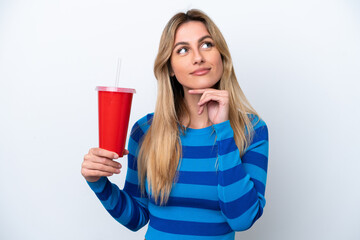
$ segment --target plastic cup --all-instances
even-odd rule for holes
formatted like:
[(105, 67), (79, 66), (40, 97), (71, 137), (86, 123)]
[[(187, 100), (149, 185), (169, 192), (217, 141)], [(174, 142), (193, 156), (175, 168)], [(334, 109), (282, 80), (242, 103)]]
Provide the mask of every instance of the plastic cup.
[(130, 115), (132, 99), (134, 93), (136, 93), (135, 89), (112, 87), (107, 87), (99, 86), (95, 88), (98, 92), (98, 103), (99, 125), (99, 147), (107, 150), (115, 152), (122, 158), (125, 146)]

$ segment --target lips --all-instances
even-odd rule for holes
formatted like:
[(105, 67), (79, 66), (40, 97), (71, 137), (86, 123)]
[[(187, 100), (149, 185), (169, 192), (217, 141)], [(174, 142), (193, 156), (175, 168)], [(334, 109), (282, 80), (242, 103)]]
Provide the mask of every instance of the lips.
[(201, 76), (206, 74), (212, 69), (210, 68), (200, 68), (190, 73), (191, 74), (197, 76)]

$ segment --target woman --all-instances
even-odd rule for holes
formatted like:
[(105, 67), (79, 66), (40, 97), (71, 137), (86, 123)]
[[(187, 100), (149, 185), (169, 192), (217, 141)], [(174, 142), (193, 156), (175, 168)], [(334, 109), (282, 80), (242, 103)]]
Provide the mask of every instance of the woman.
[(82, 166), (82, 173), (90, 186), (110, 214), (123, 225), (135, 232), (149, 222), (146, 239), (234, 239), (235, 232), (248, 229), (262, 214), (265, 203), (264, 197), (267, 171), (268, 134), (266, 125), (250, 105), (237, 82), (228, 48), (222, 34), (208, 16), (198, 10), (191, 10), (186, 13), (177, 13), (167, 24), (161, 37), (159, 49), (154, 68), (155, 75), (158, 81), (158, 94), (155, 112), (142, 118), (133, 126), (128, 147), (128, 167), (125, 185), (123, 191), (109, 181), (107, 177), (120, 172), (121, 165), (112, 159), (119, 158), (115, 153), (97, 148), (91, 149), (85, 157)]

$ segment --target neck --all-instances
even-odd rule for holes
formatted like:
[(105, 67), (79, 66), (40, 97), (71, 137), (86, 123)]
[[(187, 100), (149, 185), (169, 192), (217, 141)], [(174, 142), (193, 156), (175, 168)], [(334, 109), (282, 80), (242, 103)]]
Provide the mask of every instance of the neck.
[(195, 94), (197, 95), (189, 94), (188, 92), (189, 88), (188, 90), (185, 86), (184, 89), (184, 100), (186, 104), (190, 114), (189, 118), (185, 118), (183, 115), (181, 118), (181, 123), (186, 126), (190, 123), (188, 127), (196, 129), (199, 129), (207, 127), (211, 125), (211, 123), (208, 117), (208, 115), (207, 108), (205, 107), (203, 112), (199, 115), (198, 112), (199, 108), (198, 103), (201, 97), (201, 95)]

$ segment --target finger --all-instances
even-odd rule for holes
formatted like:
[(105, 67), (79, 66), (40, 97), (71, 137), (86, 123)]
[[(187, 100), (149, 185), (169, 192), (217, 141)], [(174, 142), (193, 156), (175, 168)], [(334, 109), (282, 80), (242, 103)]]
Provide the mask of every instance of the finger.
[(199, 94), (210, 93), (214, 93), (222, 91), (222, 90), (215, 89), (211, 88), (208, 88), (204, 89), (194, 89), (188, 90), (188, 93), (191, 94)]
[(206, 107), (210, 106), (208, 104), (212, 102), (216, 103), (217, 104), (219, 103), (214, 101), (213, 101), (209, 101), (200, 106), (199, 107), (198, 113), (199, 115), (202, 114), (205, 108)]
[(200, 99), (198, 103), (199, 106), (202, 106), (206, 104), (211, 101), (213, 101), (217, 102), (221, 104), (224, 104), (226, 100), (225, 101), (224, 97), (218, 95), (212, 94), (207, 94), (207, 95)]
[(198, 113), (199, 115), (202, 114), (202, 113), (204, 109), (205, 105), (203, 105), (199, 107)]
[(193, 90), (189, 90), (188, 93), (191, 94), (200, 94), (204, 93), (207, 89), (191, 89)]
[(120, 168), (117, 168), (110, 166), (99, 163), (93, 162), (84, 162), (83, 167), (84, 169), (100, 171), (104, 172), (115, 173), (120, 173)]
[(118, 154), (114, 152), (110, 151), (100, 148), (91, 148), (89, 152), (94, 155), (102, 157), (110, 158), (111, 159), (115, 159), (119, 158)]
[(130, 152), (126, 149), (124, 149), (123, 154), (124, 155), (128, 155), (129, 153)]
[(188, 93), (195, 94), (200, 94), (206, 92), (220, 92), (225, 90), (221, 90), (212, 88), (206, 88), (204, 89), (192, 89), (188, 90)]
[(112, 176), (113, 174), (114, 173), (105, 172), (97, 170), (83, 169), (82, 171), (82, 175), (85, 177), (95, 177)]
[(84, 159), (86, 160), (83, 162), (93, 162), (98, 163), (109, 166), (117, 168), (121, 168), (121, 164), (120, 163), (115, 161), (111, 159), (100, 157), (99, 157), (95, 155), (86, 155)]
[(208, 91), (203, 94), (198, 103), (200, 105), (201, 105), (205, 102), (207, 102), (211, 100), (218, 102), (223, 105), (227, 105), (229, 102), (229, 95), (227, 91), (223, 90), (218, 90), (214, 91)]
[(209, 96), (213, 96), (226, 97), (226, 92), (222, 90), (210, 89), (206, 89), (206, 90), (202, 95), (199, 101), (201, 101), (205, 98)]

